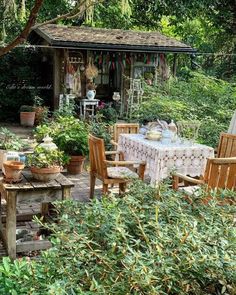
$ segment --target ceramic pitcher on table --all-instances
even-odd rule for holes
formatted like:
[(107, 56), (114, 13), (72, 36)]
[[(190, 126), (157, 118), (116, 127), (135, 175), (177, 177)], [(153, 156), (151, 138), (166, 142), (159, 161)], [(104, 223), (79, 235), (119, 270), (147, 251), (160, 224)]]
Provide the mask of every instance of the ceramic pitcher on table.
[(87, 95), (86, 95), (88, 99), (93, 100), (94, 99), (96, 94), (96, 90), (88, 90), (87, 93)]

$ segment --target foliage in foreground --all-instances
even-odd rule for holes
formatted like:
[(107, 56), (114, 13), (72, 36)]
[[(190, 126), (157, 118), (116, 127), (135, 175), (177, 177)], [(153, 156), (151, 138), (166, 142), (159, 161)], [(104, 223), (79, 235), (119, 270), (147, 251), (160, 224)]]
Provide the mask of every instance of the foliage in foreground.
[(99, 201), (95, 200), (90, 203), (57, 203), (57, 209), (60, 214), (59, 223), (48, 227), (53, 233), (52, 241), (54, 245), (50, 250), (43, 252), (38, 261), (17, 260), (12, 264), (6, 257), (0, 267), (0, 294), (107, 294), (202, 294), (235, 294), (236, 280), (235, 271), (236, 235), (232, 215), (233, 207), (217, 206), (214, 200), (206, 206), (196, 201), (190, 204), (183, 199), (180, 194), (169, 190), (157, 191), (150, 187), (136, 182), (131, 188), (129, 194), (121, 198), (110, 196)]
[[(159, 119), (170, 121), (172, 118), (176, 121), (187, 120), (197, 120), (201, 121), (201, 126), (199, 132), (199, 138), (200, 142), (216, 147), (220, 132), (228, 131), (229, 124), (233, 113), (236, 108), (236, 89), (234, 85), (224, 81), (209, 77), (199, 73), (186, 71), (184, 80), (171, 79), (167, 84), (156, 87), (147, 87), (145, 93), (144, 101), (139, 109), (133, 116), (142, 123), (146, 121), (152, 121)], [(184, 77), (184, 71), (181, 76)]]

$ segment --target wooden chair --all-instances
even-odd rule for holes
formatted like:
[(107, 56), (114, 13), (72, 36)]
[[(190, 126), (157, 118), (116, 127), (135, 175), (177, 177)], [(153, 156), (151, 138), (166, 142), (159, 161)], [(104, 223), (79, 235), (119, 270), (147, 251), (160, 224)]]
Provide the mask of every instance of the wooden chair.
[(114, 137), (112, 141), (112, 144), (115, 146), (119, 145), (118, 144), (119, 135), (122, 134), (137, 134), (139, 131), (139, 124), (137, 123), (118, 123), (114, 125)]
[(199, 185), (206, 185), (207, 189), (213, 189), (217, 190), (222, 189), (236, 190), (236, 156), (231, 158), (214, 158), (208, 159), (204, 175), (201, 179), (197, 179), (193, 178), (177, 173), (173, 174), (173, 181), (172, 186), (176, 191), (179, 187), (180, 179), (192, 184)]
[[(89, 138), (89, 147), (90, 169), (90, 198), (92, 198), (94, 194), (94, 190), (95, 186), (96, 178), (100, 179), (103, 183), (103, 193), (106, 194), (108, 193), (108, 185), (117, 183), (119, 186), (120, 193), (123, 193), (125, 190), (127, 182), (134, 178), (139, 178), (143, 180), (146, 163), (142, 161), (124, 161), (123, 156), (121, 152), (113, 151), (105, 152), (104, 140), (90, 135)], [(106, 155), (111, 155), (114, 154), (120, 154), (120, 161), (110, 161), (106, 160)], [(138, 174), (125, 167), (131, 165), (139, 165), (139, 169)], [(108, 167), (112, 165), (114, 167)]]
[(217, 157), (219, 158), (223, 158), (236, 157), (236, 135), (231, 134), (227, 133), (221, 133), (220, 135), (220, 139), (217, 151)]

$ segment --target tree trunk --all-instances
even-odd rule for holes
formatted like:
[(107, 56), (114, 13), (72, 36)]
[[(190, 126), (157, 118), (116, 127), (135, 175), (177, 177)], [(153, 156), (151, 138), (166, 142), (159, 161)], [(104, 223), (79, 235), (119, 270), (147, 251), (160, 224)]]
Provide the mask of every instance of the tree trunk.
[(29, 34), (31, 29), (34, 25), (35, 24), (38, 13), (42, 5), (44, 0), (35, 0), (35, 2), (34, 6), (31, 11), (27, 22), (24, 29), (23, 30), (13, 41), (4, 47), (0, 49), (0, 57), (4, 55), (10, 51), (18, 45), (26, 40)]

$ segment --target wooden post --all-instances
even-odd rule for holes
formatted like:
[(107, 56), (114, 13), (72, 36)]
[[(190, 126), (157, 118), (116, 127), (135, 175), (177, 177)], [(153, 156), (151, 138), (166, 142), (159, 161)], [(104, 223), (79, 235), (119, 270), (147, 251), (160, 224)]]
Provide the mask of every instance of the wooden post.
[(45, 219), (45, 217), (49, 212), (49, 203), (41, 203), (41, 214)]
[(62, 200), (71, 199), (71, 187), (65, 187), (65, 185), (62, 189)]
[(177, 55), (175, 52), (174, 56), (173, 65), (173, 76), (175, 77), (176, 76), (177, 66)]
[(53, 58), (53, 96), (54, 94), (53, 101), (53, 105), (54, 109), (57, 109), (59, 106), (59, 95), (61, 91), (60, 90), (60, 85), (61, 63), (61, 53), (59, 49), (54, 49)]
[(9, 191), (7, 194), (7, 205), (6, 224), (6, 238), (7, 250), (8, 254), (11, 259), (15, 259), (16, 257), (16, 201), (17, 191)]

